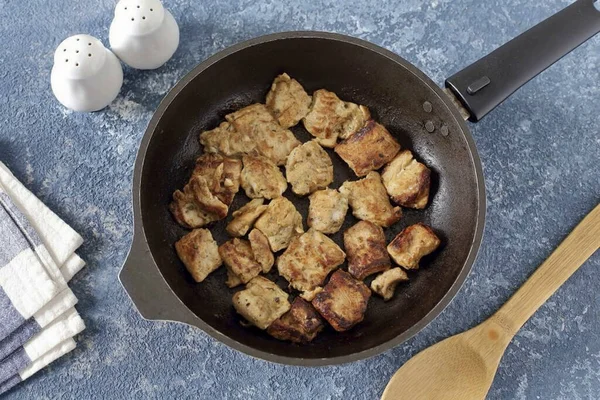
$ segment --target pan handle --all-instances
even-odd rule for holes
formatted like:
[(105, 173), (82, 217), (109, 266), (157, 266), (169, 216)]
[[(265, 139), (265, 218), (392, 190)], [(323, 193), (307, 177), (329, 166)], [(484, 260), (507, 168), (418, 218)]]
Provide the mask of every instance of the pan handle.
[(597, 0), (579, 0), (569, 6), (457, 73), (446, 80), (446, 85), (463, 104), (470, 114), (470, 120), (474, 122), (478, 121), (531, 79), (540, 73), (600, 31), (600, 2), (594, 4)]
[(143, 318), (150, 320), (160, 320), (180, 322), (193, 325), (196, 317), (179, 299), (167, 284), (155, 263), (143, 234), (136, 231), (131, 249), (119, 275), (119, 279), (135, 306)]

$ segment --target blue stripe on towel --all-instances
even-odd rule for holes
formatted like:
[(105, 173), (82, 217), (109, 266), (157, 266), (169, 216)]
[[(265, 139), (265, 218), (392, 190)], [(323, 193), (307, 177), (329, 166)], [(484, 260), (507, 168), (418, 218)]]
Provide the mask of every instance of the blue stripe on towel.
[(11, 389), (15, 386), (22, 381), (22, 380), (19, 374), (16, 374), (0, 384), (0, 395), (1, 395)]
[(21, 347), (0, 362), (0, 382), (3, 382), (9, 379), (20, 371), (27, 367), (32, 361), (24, 350), (25, 349)]
[(41, 331), (42, 328), (40, 326), (33, 317), (25, 321), (25, 322), (4, 339), (0, 341), (0, 360), (2, 360), (17, 349), (23, 346), (28, 340)]
[(6, 294), (0, 286), (0, 339), (5, 339), (11, 333), (25, 322), (25, 320), (21, 314), (14, 308), (11, 301)]

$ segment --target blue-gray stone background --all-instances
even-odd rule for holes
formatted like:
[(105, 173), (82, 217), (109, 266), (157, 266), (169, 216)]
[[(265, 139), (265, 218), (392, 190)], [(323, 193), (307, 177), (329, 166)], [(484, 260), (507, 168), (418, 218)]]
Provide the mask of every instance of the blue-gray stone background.
[[(146, 72), (127, 69), (121, 94), (107, 110), (91, 114), (72, 113), (60, 106), (51, 94), (49, 77), (55, 48), (64, 38), (77, 33), (90, 33), (106, 43), (115, 2), (108, 0), (0, 0), (0, 157), (30, 189), (86, 238), (80, 253), (89, 265), (72, 283), (87, 330), (78, 338), (79, 348), (9, 393), (6, 399), (82, 398), (331, 399), (376, 399), (395, 370), (416, 353), (441, 339), (477, 324), (498, 308), (600, 199), (600, 37), (594, 38), (531, 82), (481, 122), (471, 126), (484, 166), (487, 187), (488, 217), (481, 253), (466, 283), (451, 305), (430, 325), (410, 341), (377, 357), (343, 366), (309, 369), (277, 365), (249, 358), (222, 345), (195, 328), (173, 323), (155, 323), (142, 320), (116, 279), (132, 238), (131, 186), (132, 170), (139, 142), (155, 108), (169, 89), (197, 63), (228, 46), (263, 34), (289, 30), (319, 30), (343, 33), (365, 39), (396, 52), (420, 68), (441, 85), (446, 77), (569, 4), (567, 0), (528, 1), (524, 0), (420, 0), (364, 2), (332, 0), (227, 0), (205, 1), (165, 0), (181, 27), (181, 44), (173, 59), (160, 69)], [(600, 393), (600, 305), (598, 301), (600, 254), (596, 254), (520, 331), (508, 349), (488, 398), (493, 399), (599, 399)]]

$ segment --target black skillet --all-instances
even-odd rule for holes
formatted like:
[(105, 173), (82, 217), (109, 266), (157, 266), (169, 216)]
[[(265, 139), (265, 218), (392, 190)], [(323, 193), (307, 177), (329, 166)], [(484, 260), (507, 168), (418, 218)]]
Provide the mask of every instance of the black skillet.
[[(376, 355), (407, 340), (434, 319), (452, 299), (469, 273), (479, 249), (485, 220), (485, 193), (481, 163), (464, 117), (476, 122), (526, 82), (595, 34), (600, 30), (600, 14), (592, 0), (580, 0), (448, 79), (446, 93), (423, 73), (401, 57), (365, 41), (341, 35), (316, 32), (292, 32), (264, 36), (229, 48), (203, 62), (181, 80), (162, 101), (148, 126), (141, 144), (135, 167), (133, 193), (135, 229), (131, 251), (120, 275), (121, 282), (144, 318), (177, 321), (198, 327), (229, 346), (253, 356), (280, 363), (310, 366), (344, 363)], [(368, 106), (377, 121), (385, 125), (404, 147), (413, 150), (433, 171), (431, 203), (425, 211), (406, 210), (402, 220), (386, 232), (388, 241), (406, 225), (421, 221), (433, 227), (443, 239), (441, 251), (423, 261), (421, 270), (411, 276), (411, 283), (401, 287), (392, 301), (385, 303), (376, 297), (371, 300), (365, 320), (352, 330), (341, 334), (327, 329), (310, 344), (301, 346), (276, 340), (255, 329), (243, 327), (231, 304), (232, 291), (225, 286), (225, 271), (222, 267), (201, 284), (194, 283), (174, 252), (173, 243), (187, 232), (174, 222), (167, 208), (172, 192), (184, 185), (201, 150), (197, 133), (217, 126), (226, 114), (249, 104), (263, 101), (273, 78), (284, 71), (299, 80), (308, 92), (325, 87), (343, 99)], [(356, 179), (341, 159), (330, 151), (336, 173), (332, 187), (338, 187), (345, 179)], [(222, 244), (227, 238), (221, 222), (212, 228), (215, 239)], [(305, 215), (308, 200), (287, 195)], [(309, 135), (300, 126), (292, 129), (302, 141), (309, 140)], [(233, 211), (249, 200), (240, 192), (232, 207)], [(273, 272), (268, 276), (284, 286), (285, 282)], [(350, 216), (341, 231), (356, 221)], [(341, 233), (332, 236), (340, 244)]]

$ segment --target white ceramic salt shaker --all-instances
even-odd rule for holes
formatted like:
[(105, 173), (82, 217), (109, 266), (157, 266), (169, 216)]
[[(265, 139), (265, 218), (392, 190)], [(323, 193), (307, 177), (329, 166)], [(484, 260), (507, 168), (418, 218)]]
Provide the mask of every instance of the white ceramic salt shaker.
[(51, 84), (52, 90), (57, 99), (66, 107), (76, 111), (88, 112), (97, 111), (105, 107), (113, 101), (119, 93), (123, 80), (123, 73), (121, 65), (116, 56), (109, 50), (105, 48), (99, 40), (89, 35), (79, 34), (70, 37), (61, 42), (54, 54), (54, 63), (51, 73)]
[(160, 67), (170, 59), (178, 47), (179, 41), (179, 28), (172, 14), (164, 8), (160, 0), (120, 0), (116, 7), (115, 15), (110, 27), (109, 40), (111, 48), (120, 59), (131, 67), (139, 69), (154, 69)]

